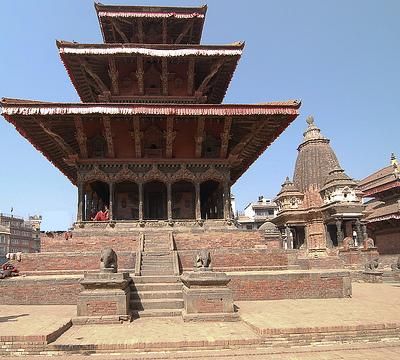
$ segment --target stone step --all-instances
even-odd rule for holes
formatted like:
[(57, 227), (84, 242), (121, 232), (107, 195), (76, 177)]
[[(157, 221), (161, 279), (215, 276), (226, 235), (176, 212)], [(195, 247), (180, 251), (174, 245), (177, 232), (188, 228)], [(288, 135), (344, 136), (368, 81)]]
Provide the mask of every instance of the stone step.
[(182, 291), (182, 285), (181, 281), (176, 283), (160, 283), (134, 284), (131, 288), (133, 292), (135, 288), (137, 292), (157, 291)]
[(164, 250), (162, 251), (158, 250), (156, 251), (146, 251), (142, 253), (142, 257), (157, 257), (157, 256), (161, 257), (165, 256), (169, 256), (171, 255), (170, 251)]
[(144, 261), (147, 263), (168, 263), (172, 261), (172, 258), (169, 256), (157, 257), (147, 256), (142, 258), (142, 261)]
[(131, 300), (152, 299), (182, 299), (183, 296), (182, 291), (170, 290), (163, 290), (159, 291), (131, 291)]
[(162, 269), (173, 269), (173, 268), (172, 264), (154, 264), (142, 263), (142, 264), (140, 267), (141, 270), (146, 270), (155, 269), (153, 270)]
[(183, 299), (147, 299), (139, 300), (135, 299), (130, 301), (130, 305), (132, 310), (138, 310), (159, 309), (182, 309), (184, 304)]
[(173, 270), (166, 269), (165, 271), (161, 270), (141, 270), (141, 275), (144, 276), (158, 276), (169, 275), (173, 275)]
[(177, 283), (181, 284), (181, 281), (179, 276), (171, 275), (167, 275), (147, 276), (135, 276), (134, 274), (130, 274), (130, 275), (133, 280), (134, 284), (138, 284), (157, 283)]
[(146, 317), (168, 317), (181, 316), (182, 314), (182, 310), (174, 309), (176, 310), (168, 309), (147, 309), (149, 310), (135, 311), (131, 311), (133, 318)]

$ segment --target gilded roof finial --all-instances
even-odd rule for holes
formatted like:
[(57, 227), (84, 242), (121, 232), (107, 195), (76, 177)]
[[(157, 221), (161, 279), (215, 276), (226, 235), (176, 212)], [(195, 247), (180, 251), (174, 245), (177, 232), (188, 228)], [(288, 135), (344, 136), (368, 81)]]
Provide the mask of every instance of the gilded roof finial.
[(306, 122), (310, 125), (314, 124), (314, 117), (311, 115), (309, 115), (306, 120)]
[(396, 165), (398, 164), (396, 156), (394, 153), (391, 153), (391, 165)]

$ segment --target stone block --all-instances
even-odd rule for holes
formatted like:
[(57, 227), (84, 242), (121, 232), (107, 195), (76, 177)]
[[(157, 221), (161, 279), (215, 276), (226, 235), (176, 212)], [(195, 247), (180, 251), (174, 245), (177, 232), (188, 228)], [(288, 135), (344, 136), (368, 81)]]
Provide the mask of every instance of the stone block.
[(84, 289), (78, 296), (77, 307), (77, 316), (93, 317), (114, 316), (129, 315), (130, 289), (130, 284), (133, 280), (129, 277), (129, 273), (85, 273), (84, 278), (81, 283)]
[(363, 271), (363, 280), (368, 283), (382, 283), (383, 281), (383, 271), (376, 271), (370, 270), (372, 271)]
[(230, 280), (225, 273), (206, 271), (186, 272), (181, 277), (183, 284), (183, 289), (184, 309), (182, 314), (184, 321), (234, 321), (239, 319), (238, 315), (235, 311), (233, 301), (233, 295), (231, 290), (227, 285)]

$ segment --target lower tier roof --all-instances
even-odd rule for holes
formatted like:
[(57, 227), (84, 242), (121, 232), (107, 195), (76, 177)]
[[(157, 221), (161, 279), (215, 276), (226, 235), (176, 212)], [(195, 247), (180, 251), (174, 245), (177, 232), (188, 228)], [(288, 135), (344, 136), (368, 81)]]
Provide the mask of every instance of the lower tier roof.
[[(18, 132), (23, 136), (53, 164), (70, 179), (74, 185), (77, 181), (77, 164), (92, 162), (118, 162), (141, 163), (148, 161), (155, 162), (183, 162), (230, 163), (232, 183), (236, 181), (246, 170), (298, 115), (300, 105), (299, 101), (274, 102), (253, 105), (227, 104), (222, 105), (162, 104), (66, 103), (55, 103), (3, 98), (0, 102), (2, 115), (15, 126)], [(90, 146), (101, 137), (107, 153), (99, 157)]]

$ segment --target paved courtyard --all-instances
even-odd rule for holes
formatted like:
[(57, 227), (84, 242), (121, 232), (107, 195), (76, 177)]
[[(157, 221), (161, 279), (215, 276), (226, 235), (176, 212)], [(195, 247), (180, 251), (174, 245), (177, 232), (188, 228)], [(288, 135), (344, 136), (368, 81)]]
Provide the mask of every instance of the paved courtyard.
[[(399, 359), (400, 352), (400, 284), (362, 284), (354, 283), (353, 288), (353, 295), (352, 299), (292, 300), (237, 302), (243, 322), (216, 322), (184, 323), (181, 318), (142, 318), (126, 324), (73, 326), (54, 341), (52, 337), (61, 327), (66, 327), (71, 317), (76, 315), (76, 306), (0, 306), (0, 336), (3, 342), (5, 338), (39, 340), (51, 340), (50, 349), (57, 350), (79, 351), (96, 359), (175, 359), (195, 358), (236, 359), (365, 359)], [(319, 345), (296, 347), (290, 340), (292, 336), (299, 334), (303, 337), (312, 333), (328, 331), (340, 331), (372, 329), (385, 329), (391, 325), (397, 340), (391, 335), (377, 341), (352, 343)], [(290, 338), (286, 346), (268, 346), (268, 339), (285, 334)], [(115, 355), (93, 354), (95, 350), (115, 353)], [(76, 355), (68, 355), (69, 360), (88, 358)], [(64, 355), (56, 359), (64, 359)]]

